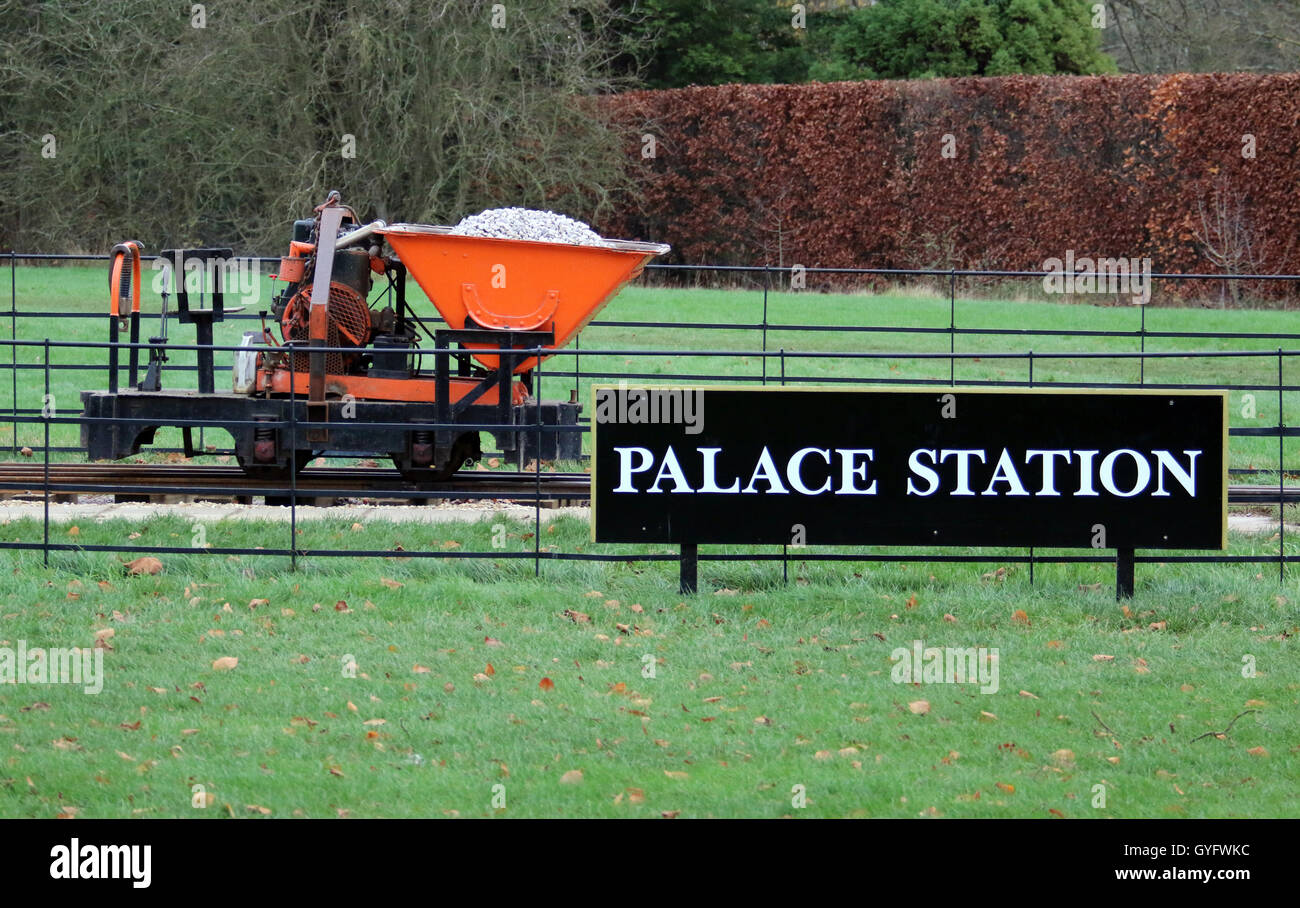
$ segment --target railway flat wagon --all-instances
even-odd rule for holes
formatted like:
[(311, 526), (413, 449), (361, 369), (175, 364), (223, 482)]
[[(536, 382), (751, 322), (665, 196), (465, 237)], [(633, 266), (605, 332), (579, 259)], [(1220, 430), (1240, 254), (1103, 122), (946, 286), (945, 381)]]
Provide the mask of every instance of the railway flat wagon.
[[(283, 285), (270, 312), (274, 325), (245, 333), (234, 358), (231, 388), (216, 389), (212, 326), (230, 313), (218, 263), (232, 259), (230, 248), (165, 249), (159, 335), (140, 343), (141, 244), (131, 241), (114, 247), (110, 278), (110, 342), (130, 341), (109, 349), (109, 389), (83, 392), (82, 445), (91, 460), (115, 460), (140, 453), (161, 427), (180, 427), (187, 455), (193, 455), (192, 428), (217, 425), (230, 432), (238, 462), (251, 476), (278, 477), (328, 454), (387, 456), (406, 479), (419, 482), (446, 480), (460, 467), (480, 457), (480, 431), (490, 432), (501, 452), (524, 459), (577, 459), (582, 449), (578, 431), (527, 431), (536, 425), (576, 426), (582, 407), (576, 400), (542, 400), (534, 395), (534, 372), (549, 352), (569, 342), (653, 258), (668, 251), (666, 245), (615, 240), (584, 244), (467, 235), (441, 225), (362, 223), (335, 191), (310, 217), (294, 222), (292, 240), (274, 278)], [(198, 388), (165, 388), (170, 297), (176, 322), (195, 325)], [(407, 301), (408, 273), (436, 308), (444, 324), (430, 324)], [(210, 284), (197, 302), (184, 279), (193, 270), (208, 274)], [(118, 381), (122, 352), (128, 357), (125, 386)]]

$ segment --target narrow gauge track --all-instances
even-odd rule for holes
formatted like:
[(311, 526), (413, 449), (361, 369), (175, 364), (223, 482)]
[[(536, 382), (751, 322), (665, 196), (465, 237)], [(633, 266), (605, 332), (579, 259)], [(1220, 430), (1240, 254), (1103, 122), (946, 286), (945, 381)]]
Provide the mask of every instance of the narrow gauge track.
[[(590, 475), (583, 473), (461, 471), (445, 482), (410, 482), (392, 469), (311, 467), (296, 474), (296, 493), (305, 497), (409, 497), (410, 493), (423, 493), (438, 497), (511, 499), (515, 500), (566, 499), (586, 500), (590, 497)], [(235, 466), (181, 464), (59, 463), (49, 465), (48, 490), (57, 493), (213, 495), (247, 496), (256, 495), (288, 496), (290, 480), (251, 477)], [(46, 488), (45, 464), (0, 464), (0, 494), (43, 495)], [(1230, 485), (1229, 504), (1265, 506), (1277, 504), (1280, 498), (1287, 504), (1300, 503), (1300, 486), (1254, 485)]]
[(235, 466), (179, 464), (59, 463), (49, 465), (48, 484), (44, 464), (0, 464), (0, 493), (44, 496), (44, 492), (129, 495), (246, 496), (288, 497), (292, 485), (301, 497), (363, 497), (402, 498), (413, 497), (492, 498), (530, 501), (540, 499), (588, 499), (590, 486), (587, 474), (478, 471), (461, 471), (445, 482), (415, 482), (404, 479), (395, 469), (311, 467), (298, 473), (293, 484), (289, 478), (251, 477)]

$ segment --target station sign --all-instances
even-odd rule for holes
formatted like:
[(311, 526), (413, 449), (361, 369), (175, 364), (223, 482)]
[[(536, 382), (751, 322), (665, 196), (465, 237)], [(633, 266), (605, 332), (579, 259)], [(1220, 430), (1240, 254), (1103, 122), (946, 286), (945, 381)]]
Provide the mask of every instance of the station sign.
[(592, 516), (595, 541), (698, 544), (1021, 546), (1092, 548), (1223, 549), (1226, 545), (1227, 483), (1227, 396), (1225, 392), (1005, 390), (951, 388), (867, 390), (637, 386), (595, 386), (592, 403), (593, 446)]

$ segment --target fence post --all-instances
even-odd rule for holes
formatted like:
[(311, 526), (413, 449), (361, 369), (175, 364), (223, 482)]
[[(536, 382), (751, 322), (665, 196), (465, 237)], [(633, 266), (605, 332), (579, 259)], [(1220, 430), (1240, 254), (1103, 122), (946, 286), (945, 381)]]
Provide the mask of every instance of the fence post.
[(296, 522), (297, 488), (296, 462), (297, 458), (296, 437), (296, 393), (295, 389), (296, 355), (290, 352), (289, 363), (290, 394), (288, 400), (290, 423), (290, 480), (291, 538), (290, 545), (291, 571), (296, 573), (297, 567)]
[[(534, 541), (535, 577), (540, 577), (540, 557), (541, 463), (543, 450), (542, 383), (542, 350), (539, 344), (536, 348), (536, 364), (533, 370), (536, 419), (535, 470), (535, 520)], [(558, 455), (558, 434), (556, 434), (557, 448)]]
[(950, 280), (949, 284), (950, 294), (950, 385), (955, 385), (955, 268), (950, 268)]
[(11, 249), (10, 255), (11, 287), (11, 306), (10, 310), (11, 332), (11, 376), (12, 392), (13, 440), (12, 451), (16, 455), (18, 451), (17, 436), (17, 401), (16, 334), (16, 272), (15, 268), (16, 256), (15, 251)]
[(1116, 552), (1116, 596), (1117, 600), (1133, 598), (1135, 585), (1135, 573), (1134, 548), (1118, 548)]
[(50, 338), (44, 338), (44, 377), (45, 397), (42, 408), (42, 418), (44, 426), (43, 463), (43, 497), (44, 505), (43, 532), (43, 565), (49, 567), (50, 505), (50, 421), (48, 404), (50, 383)]
[(698, 545), (694, 543), (682, 543), (680, 547), (680, 581), (679, 590), (682, 595), (696, 594), (698, 585), (697, 579), (698, 571)]
[(763, 291), (762, 336), (762, 384), (766, 386), (766, 365), (768, 313), (768, 299), (770, 279), (769, 270), (769, 265), (765, 263), (764, 268), (764, 286)]
[[(1035, 582), (1035, 558), (1034, 547), (1030, 546), (1028, 550), (1029, 560), (1029, 580), (1032, 587)], [(1032, 348), (1028, 352), (1028, 384), (1031, 389), (1034, 385), (1034, 361)]]
[(1146, 308), (1145, 304), (1140, 304), (1139, 309), (1141, 310), (1140, 327), (1140, 356), (1139, 361), (1140, 365), (1139, 384), (1144, 384), (1145, 364), (1145, 314)]
[(1278, 425), (1278, 438), (1279, 466), (1278, 470), (1279, 492), (1279, 581), (1285, 581), (1285, 469), (1284, 452), (1285, 434), (1283, 380), (1283, 350), (1278, 348), (1278, 402), (1279, 406)]

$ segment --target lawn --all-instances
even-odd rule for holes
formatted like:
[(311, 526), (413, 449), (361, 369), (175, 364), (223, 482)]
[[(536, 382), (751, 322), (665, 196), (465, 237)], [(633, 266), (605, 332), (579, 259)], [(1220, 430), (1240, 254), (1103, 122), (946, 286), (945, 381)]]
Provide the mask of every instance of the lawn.
[[(0, 686), (0, 817), (589, 816), (600, 817), (1247, 817), (1300, 815), (1300, 662), (1292, 652), (1300, 625), (1296, 570), (1279, 582), (1277, 564), (1139, 563), (1136, 598), (1116, 604), (1112, 564), (1023, 565), (996, 551), (954, 550), (987, 559), (978, 563), (814, 563), (792, 549), (787, 583), (780, 563), (703, 561), (698, 596), (679, 596), (675, 564), (643, 559), (670, 548), (592, 545), (585, 521), (562, 516), (538, 526), (486, 513), (478, 524), (410, 525), (353, 515), (298, 522), (299, 549), (381, 549), (388, 557), (304, 555), (297, 564), (253, 550), (288, 546), (288, 523), (225, 521), (197, 528), (209, 545), (250, 551), (160, 553), (161, 573), (129, 575), (121, 565), (135, 553), (6, 551), (0, 579), (0, 673), (7, 649), (103, 646), (103, 691), (65, 684)], [(597, 352), (686, 348), (706, 352), (763, 350), (760, 328), (681, 328), (686, 325), (762, 323), (761, 292), (628, 288), (601, 315), (608, 322), (665, 321), (674, 329), (596, 323), (582, 335), (581, 376), (542, 376), (546, 397), (632, 374), (661, 377), (763, 374), (763, 358)], [(948, 327), (949, 301), (920, 292), (875, 295), (769, 294), (768, 326), (817, 323), (837, 330), (767, 329), (768, 351), (889, 354), (878, 359), (786, 357), (786, 380), (948, 381), (950, 363), (908, 354), (948, 351), (949, 335), (851, 331), (851, 326)], [(1263, 426), (1278, 422), (1276, 389), (1241, 397), (1278, 381), (1273, 360), (1148, 359), (1142, 380), (1233, 386), (1232, 425)], [(960, 299), (958, 326), (1135, 331), (1141, 312), (1131, 307)], [(1029, 360), (989, 359), (991, 351), (1135, 351), (1138, 338), (956, 337), (958, 381), (1026, 381)], [(190, 547), (197, 535), (193, 521), (161, 513), (139, 521), (57, 520), (51, 540), (69, 546)], [(17, 269), (17, 310), (103, 313), (104, 268)], [(1270, 310), (1157, 309), (1146, 312), (1147, 331), (1289, 332), (1291, 315)], [(916, 646), (973, 649), (998, 683), (897, 680), (896, 663)], [(1138, 382), (1136, 360), (1068, 358), (1034, 362), (1034, 383)], [(19, 339), (104, 340), (107, 319), (16, 318)], [(49, 372), (60, 416), (75, 409), (78, 389), (104, 386), (103, 365)], [(1147, 338), (1147, 350), (1275, 349), (1288, 341)], [(1275, 467), (1277, 439), (1233, 437), (1232, 467)], [(0, 508), (0, 541), (39, 541), (42, 524)], [(1229, 554), (1276, 558), (1279, 536), (1230, 534)], [(44, 368), (19, 370), (18, 406), (40, 408)], [(637, 555), (632, 563), (543, 560), (535, 574), (535, 552)], [(38, 444), (44, 427), (22, 423), (4, 447)], [(52, 354), (56, 366), (89, 363), (90, 353), (63, 349)], [(488, 560), (417, 557), (422, 553), (499, 552)], [(233, 343), (254, 321), (220, 325), (219, 342)], [(76, 425), (54, 424), (55, 444), (75, 445)], [(0, 379), (0, 415), (13, 407), (12, 384)], [(40, 350), (23, 349), (18, 363), (42, 364)], [(768, 357), (766, 375), (779, 382), (781, 358)], [(1286, 555), (1300, 552), (1300, 534), (1286, 533)], [(554, 357), (549, 368), (572, 373), (572, 359)], [(743, 551), (705, 546), (704, 555)]]
[[(792, 561), (788, 587), (777, 564), (704, 563), (700, 596), (678, 596), (671, 564), (544, 563), (538, 580), (531, 560), (415, 560), (396, 549), (489, 550), (495, 517), (478, 525), (419, 527), (323, 520), (299, 524), (303, 547), (363, 545), (395, 549), (386, 559), (306, 558), (292, 574), (281, 557), (164, 554), (161, 575), (128, 577), (111, 553), (55, 553), (46, 569), (38, 553), (11, 554), (0, 594), (0, 646), (89, 646), (107, 630), (103, 692), (93, 696), (72, 685), (6, 687), (0, 697), (0, 736), (9, 743), (0, 779), (0, 816), (334, 816), (855, 817), (1170, 817), (1300, 815), (1293, 792), (1300, 769), (1300, 671), (1294, 652), (1299, 590), (1266, 567), (1139, 565), (1139, 597), (1118, 606), (1107, 565), (1039, 566), (1031, 587), (1024, 565), (820, 565)], [(996, 650), (997, 692), (981, 693), (981, 684), (895, 683), (890, 656), (914, 645)], [(116, 521), (78, 527), (81, 544), (185, 545), (193, 528), (176, 518), (133, 524)], [(210, 543), (236, 546), (275, 545), (288, 528), (233, 522), (206, 529)], [(573, 551), (586, 545), (586, 523), (566, 517), (542, 530), (546, 544)], [(506, 552), (532, 552), (528, 524), (510, 524)], [(1233, 536), (1235, 551), (1276, 551), (1276, 540)], [(9, 524), (5, 538), (39, 532), (36, 525)]]

